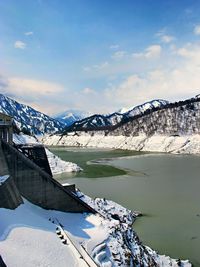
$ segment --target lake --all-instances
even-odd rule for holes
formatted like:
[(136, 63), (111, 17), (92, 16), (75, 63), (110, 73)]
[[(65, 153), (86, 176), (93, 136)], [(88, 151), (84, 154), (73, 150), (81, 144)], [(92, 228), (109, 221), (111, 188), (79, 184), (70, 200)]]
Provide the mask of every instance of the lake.
[(77, 174), (63, 174), (56, 177), (60, 182), (75, 183), (80, 190), (92, 197), (103, 197), (113, 200), (130, 209), (142, 212), (144, 216), (137, 219), (133, 226), (143, 243), (150, 246), (161, 254), (166, 254), (174, 258), (189, 259), (195, 267), (200, 267), (200, 157), (191, 155), (152, 154), (131, 151), (99, 149), (55, 147), (51, 147), (50, 150), (66, 161), (71, 161), (76, 163), (85, 170)]

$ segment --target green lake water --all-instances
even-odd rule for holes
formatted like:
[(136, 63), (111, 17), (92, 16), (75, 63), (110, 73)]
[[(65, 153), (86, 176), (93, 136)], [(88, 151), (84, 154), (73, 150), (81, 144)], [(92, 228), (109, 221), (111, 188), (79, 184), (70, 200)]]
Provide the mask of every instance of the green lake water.
[(92, 197), (103, 197), (113, 200), (130, 209), (142, 212), (144, 216), (137, 219), (134, 224), (134, 228), (145, 245), (148, 245), (162, 254), (166, 254), (175, 258), (189, 259), (195, 267), (200, 267), (200, 156), (160, 154), (150, 154), (130, 151), (114, 150), (106, 150), (79, 148), (65, 148), (51, 147), (50, 149), (64, 160), (75, 162), (85, 170), (77, 174), (63, 174), (56, 177), (60, 182), (75, 183), (80, 190)]

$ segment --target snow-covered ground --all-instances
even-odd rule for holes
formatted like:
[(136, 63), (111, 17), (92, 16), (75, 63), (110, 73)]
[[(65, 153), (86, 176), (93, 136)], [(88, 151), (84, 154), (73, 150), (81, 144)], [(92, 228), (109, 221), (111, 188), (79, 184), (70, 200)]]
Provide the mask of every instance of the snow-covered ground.
[[(46, 210), (32, 204), (26, 200), (16, 210), (11, 210), (0, 208), (0, 254), (8, 267), (18, 267), (24, 266), (31, 267), (39, 266), (43, 267), (64, 266), (68, 266), (72, 267), (77, 266), (84, 267), (87, 254), (92, 257), (98, 266), (103, 267), (134, 266), (138, 267), (142, 266), (146, 267), (153, 266), (176, 267), (180, 266), (185, 267), (189, 267), (192, 265), (187, 261), (178, 261), (163, 255), (161, 256), (149, 247), (143, 245), (140, 241), (132, 226), (137, 214), (111, 201), (97, 198), (94, 200), (77, 190), (77, 196), (96, 210), (98, 214), (82, 213), (70, 213)], [(86, 135), (80, 137), (85, 146), (108, 147), (115, 147), (111, 141), (110, 136), (108, 140), (103, 136), (99, 135), (99, 140)], [(63, 244), (59, 238), (62, 234), (56, 233), (56, 228), (60, 225), (72, 242), (67, 241), (67, 244)], [(57, 135), (45, 140), (49, 140), (48, 145), (56, 144)], [(115, 141), (122, 142), (124, 137), (119, 136)], [(51, 155), (51, 162), (57, 160)], [(75, 145), (73, 141), (74, 136), (72, 136), (71, 145)], [(83, 257), (80, 258), (80, 252)], [(104, 140), (103, 144), (100, 143)]]
[(164, 152), (171, 153), (175, 153), (196, 154), (200, 153), (200, 135), (180, 136), (175, 136), (155, 135), (148, 137), (145, 135), (141, 135), (133, 137), (119, 136), (105, 136), (104, 134), (98, 133), (94, 135), (87, 133), (82, 132), (77, 135), (71, 133), (62, 137), (58, 135), (46, 136), (42, 139), (43, 143), (47, 145), (56, 145), (88, 147), (107, 148), (123, 149), (141, 151)]
[(46, 152), (48, 159), (51, 170), (54, 175), (57, 174), (67, 172), (78, 172), (82, 170), (77, 164), (71, 162), (67, 162), (61, 159), (57, 156), (51, 152), (46, 148)]
[[(19, 267), (23, 266), (32, 267), (39, 266), (44, 267), (65, 266), (76, 267), (74, 266), (86, 267), (86, 262), (88, 257), (92, 257), (98, 266), (106, 267), (125, 266), (132, 266), (133, 260), (137, 267), (142, 266), (146, 267), (153, 266), (171, 266), (176, 267), (181, 266), (188, 267), (192, 265), (187, 261), (182, 261), (179, 266), (177, 261), (164, 256), (160, 256), (153, 250), (141, 244), (138, 237), (131, 227), (136, 215), (123, 207), (113, 202), (102, 199), (97, 199), (93, 200), (79, 192), (77, 192), (80, 198), (95, 208), (101, 214), (79, 213), (69, 213), (49, 210), (45, 210), (32, 204), (24, 199), (24, 203), (14, 210), (0, 208), (0, 252), (3, 259), (8, 267)], [(64, 232), (64, 236), (57, 228), (61, 225)], [(86, 251), (85, 255), (82, 251)]]
[(105, 266), (100, 262), (98, 260), (99, 256), (97, 252), (101, 255), (106, 257), (105, 255), (108, 250), (111, 252), (109, 258), (113, 265), (107, 265), (110, 266), (135, 266), (139, 267), (141, 266), (148, 267), (152, 266), (167, 267), (171, 266), (174, 267), (182, 266), (183, 267), (192, 267), (188, 260), (184, 261), (176, 260), (164, 255), (160, 255), (155, 251), (148, 247), (142, 244), (132, 226), (136, 218), (140, 214), (131, 211), (112, 201), (104, 199), (97, 198), (93, 200), (88, 196), (80, 192), (77, 192), (81, 199), (101, 214), (107, 221), (107, 230), (109, 234), (108, 239), (94, 248), (92, 254), (99, 266)]
[(67, 232), (68, 230), (75, 242), (92, 240), (92, 237), (105, 232), (100, 229), (100, 218), (90, 214), (65, 213), (54, 211), (48, 211), (38, 207), (25, 200), (23, 204), (13, 211), (11, 210), (0, 208), (0, 253), (4, 261), (8, 267), (20, 267), (24, 266), (29, 267), (55, 267), (53, 266), (60, 267), (69, 266), (86, 267), (88, 266), (83, 259), (81, 259), (79, 254), (71, 243), (63, 244), (62, 241), (56, 233), (56, 228), (58, 225), (58, 221), (62, 223)]
[[(55, 155), (46, 148), (46, 152), (51, 170), (53, 175), (66, 172), (78, 172), (82, 170), (77, 164), (70, 162), (63, 161), (62, 159)], [(16, 144), (39, 144), (38, 140), (35, 137), (22, 134), (14, 134), (13, 137), (13, 142)]]

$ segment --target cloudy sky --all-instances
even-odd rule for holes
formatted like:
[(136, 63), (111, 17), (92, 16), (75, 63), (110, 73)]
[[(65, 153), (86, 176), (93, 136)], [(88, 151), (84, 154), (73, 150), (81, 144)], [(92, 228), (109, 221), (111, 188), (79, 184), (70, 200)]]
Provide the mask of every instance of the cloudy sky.
[(84, 0), (0, 0), (0, 92), (3, 93), (50, 115), (72, 108), (98, 113), (105, 113), (114, 111), (124, 107), (133, 106), (155, 98), (160, 98), (174, 101), (175, 100), (188, 98), (200, 93), (200, 0)]

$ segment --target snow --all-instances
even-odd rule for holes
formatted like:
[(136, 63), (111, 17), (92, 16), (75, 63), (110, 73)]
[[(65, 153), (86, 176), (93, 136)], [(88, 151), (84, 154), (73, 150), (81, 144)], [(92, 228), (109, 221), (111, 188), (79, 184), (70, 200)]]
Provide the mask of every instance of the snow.
[[(92, 255), (96, 262), (100, 266), (127, 266), (127, 262), (131, 259), (127, 255), (131, 255), (134, 260), (134, 264), (139, 267), (140, 266), (148, 267), (151, 266), (157, 266), (170, 267), (176, 267), (180, 266), (185, 267), (192, 267), (188, 260), (182, 261), (178, 261), (169, 257), (164, 255), (160, 255), (149, 247), (142, 245), (142, 244), (137, 235), (132, 228), (132, 226), (138, 214), (137, 212), (133, 212), (112, 201), (104, 199), (97, 198), (94, 200), (79, 191), (77, 193), (81, 199), (91, 206), (101, 214), (107, 221), (106, 225), (109, 235), (108, 239), (98, 244), (92, 251)], [(129, 262), (128, 266), (132, 266), (133, 262)], [(139, 264), (135, 264), (138, 262)]]
[(119, 113), (123, 114), (127, 113), (131, 113), (129, 114), (136, 112), (136, 109), (139, 115), (138, 109), (141, 112), (143, 112), (154, 107), (157, 107), (168, 104), (168, 101), (160, 99), (157, 100), (154, 100), (150, 101), (138, 106), (126, 107), (121, 108), (119, 111)]
[[(53, 175), (54, 175), (66, 172), (78, 172), (82, 170), (77, 164), (71, 162), (67, 162), (61, 159), (57, 156), (55, 155), (46, 148), (45, 149), (49, 163)], [(13, 137), (13, 142), (16, 144), (40, 144), (37, 138), (35, 137), (22, 134), (14, 134)]]
[(115, 136), (106, 136), (103, 134), (97, 132), (96, 135), (91, 135), (88, 133), (82, 132), (78, 134), (72, 133), (62, 137), (58, 135), (46, 136), (42, 139), (42, 142), (47, 145), (54, 145), (86, 147), (106, 148), (110, 148), (130, 150), (140, 151), (159, 152), (175, 153), (192, 154), (200, 154), (200, 135), (196, 134), (192, 135), (178, 136), (154, 135), (148, 138), (145, 134), (141, 135), (132, 137), (121, 136), (123, 135)]
[[(97, 198), (94, 200), (77, 190), (77, 196), (97, 211), (97, 214), (83, 213), (71, 213), (49, 210), (45, 210), (32, 204), (26, 200), (16, 210), (11, 210), (0, 208), (0, 247), (1, 255), (7, 266), (17, 267), (25, 266), (29, 267), (38, 266), (66, 266), (78, 266), (83, 267), (88, 266), (85, 261), (92, 261), (91, 256), (98, 266), (103, 267), (131, 266), (134, 262), (138, 267), (142, 265), (143, 267), (155, 266), (176, 267), (180, 266), (178, 261), (166, 256), (160, 255), (149, 247), (142, 245), (132, 226), (138, 213), (132, 212), (112, 201)], [(72, 135), (61, 138), (58, 136), (47, 137), (43, 140), (52, 144), (64, 144), (68, 143), (72, 144), (97, 147), (115, 147), (120, 148), (124, 145), (143, 149), (144, 147), (151, 148), (151, 143), (146, 136), (139, 136), (133, 145), (133, 137), (115, 136), (105, 136), (100, 133), (94, 136), (84, 133), (78, 137)], [(162, 144), (162, 149), (171, 146), (177, 150), (181, 147), (188, 151), (188, 145), (192, 142), (173, 137), (169, 140), (163, 139), (163, 135), (158, 137), (153, 142), (158, 144), (156, 149), (160, 149)], [(60, 171), (63, 165), (49, 150), (47, 153), (48, 157), (54, 166), (53, 168), (55, 172), (57, 166)], [(67, 244), (63, 244), (56, 232), (57, 226), (62, 232), (63, 237)], [(191, 267), (191, 264), (187, 261), (180, 261), (181, 267)], [(19, 140), (29, 140), (22, 136), (15, 139)], [(195, 135), (193, 140), (200, 141)], [(94, 262), (89, 266), (96, 266)]]
[(13, 134), (13, 142), (16, 144), (38, 144), (38, 139), (37, 141), (36, 137), (27, 135), (21, 133), (19, 134)]
[[(40, 266), (44, 267), (63, 266), (68, 266), (73, 267), (78, 266), (83, 267), (88, 266), (85, 261), (91, 262), (90, 266), (96, 266), (92, 259), (101, 267), (116, 266), (127, 266), (128, 256), (131, 252), (134, 259), (144, 263), (143, 266), (148, 267), (153, 260), (161, 266), (169, 266), (178, 267), (176, 260), (173, 260), (168, 257), (159, 255), (154, 251), (148, 247), (142, 246), (136, 234), (132, 228), (132, 224), (136, 218), (136, 214), (111, 201), (103, 199), (98, 199), (93, 200), (80, 192), (77, 192), (78, 196), (84, 201), (96, 209), (99, 213), (95, 214), (85, 213), (69, 213), (43, 209), (33, 204), (24, 199), (24, 203), (14, 210), (0, 208), (0, 247), (1, 255), (7, 266), (18, 267), (24, 266), (31, 267)], [(188, 267), (192, 266), (186, 261), (181, 261), (183, 267)], [(63, 243), (64, 239), (67, 244)]]
[(42, 134), (46, 132), (51, 133), (53, 133), (59, 130), (64, 129), (65, 125), (65, 124), (62, 123), (36, 110), (30, 107), (23, 104), (21, 104), (10, 98), (5, 96), (2, 94), (0, 94), (0, 110), (1, 112), (10, 116), (13, 117), (15, 123), (19, 128), (19, 129), (24, 131), (25, 130), (32, 133), (37, 134)]
[(0, 176), (0, 187), (9, 177), (9, 175), (3, 175), (5, 176)]
[(48, 158), (49, 163), (51, 170), (54, 175), (61, 173), (68, 172), (78, 172), (82, 170), (77, 164), (71, 162), (67, 162), (61, 159), (57, 156), (51, 152), (46, 148), (45, 150)]
[(75, 239), (86, 240), (90, 239), (93, 234), (97, 232), (98, 226), (97, 220), (90, 218), (95, 215), (75, 214), (52, 211), (48, 211), (38, 207), (25, 200), (23, 204), (13, 211), (11, 210), (0, 208), (0, 215), (1, 219), (0, 224), (0, 247), (1, 255), (7, 266), (18, 267), (24, 266), (31, 267), (39, 266), (43, 267), (48, 266), (48, 267), (61, 266), (59, 267), (68, 266), (88, 266), (79, 256), (76, 250), (70, 245), (64, 245), (56, 234), (56, 229), (57, 225), (52, 223), (48, 218), (56, 218), (64, 224), (66, 231), (70, 231), (72, 235), (76, 235)]

